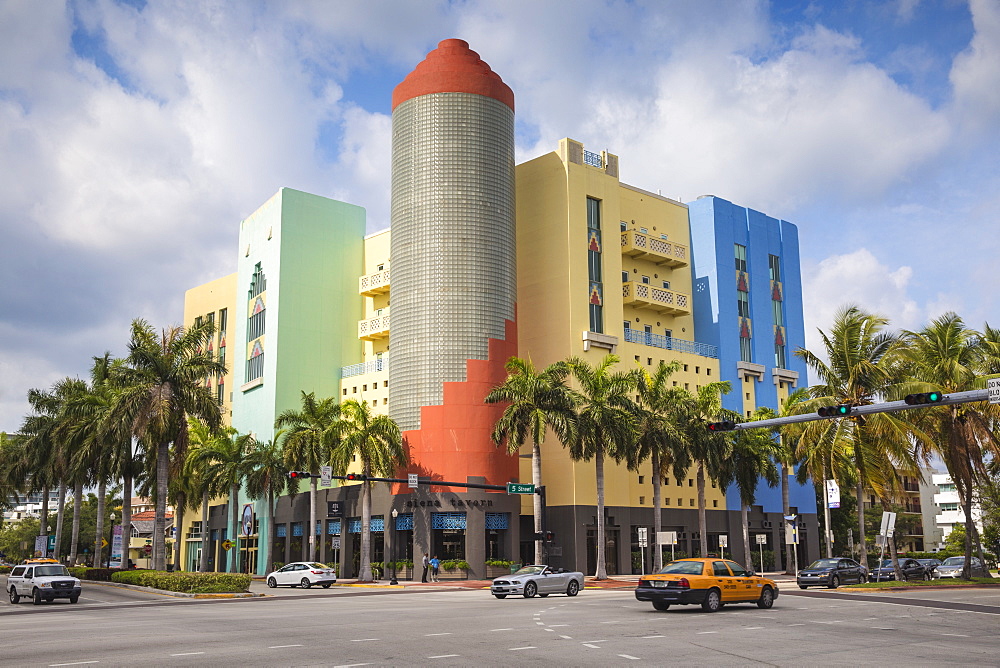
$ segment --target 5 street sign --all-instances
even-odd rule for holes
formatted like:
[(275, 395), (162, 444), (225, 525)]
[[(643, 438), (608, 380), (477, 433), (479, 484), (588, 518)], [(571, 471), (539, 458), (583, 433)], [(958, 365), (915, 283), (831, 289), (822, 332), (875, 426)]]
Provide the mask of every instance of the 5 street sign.
[(535, 484), (525, 484), (508, 482), (506, 486), (508, 494), (535, 494)]

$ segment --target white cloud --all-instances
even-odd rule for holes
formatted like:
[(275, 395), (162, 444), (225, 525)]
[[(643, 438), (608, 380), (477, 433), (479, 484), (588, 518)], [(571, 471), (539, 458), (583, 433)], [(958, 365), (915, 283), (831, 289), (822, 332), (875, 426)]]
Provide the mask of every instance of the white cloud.
[(955, 112), (960, 121), (970, 125), (973, 131), (985, 130), (995, 136), (1000, 122), (1000, 4), (993, 0), (970, 0), (969, 4), (973, 19), (975, 34), (969, 47), (955, 58), (950, 76), (954, 91)]

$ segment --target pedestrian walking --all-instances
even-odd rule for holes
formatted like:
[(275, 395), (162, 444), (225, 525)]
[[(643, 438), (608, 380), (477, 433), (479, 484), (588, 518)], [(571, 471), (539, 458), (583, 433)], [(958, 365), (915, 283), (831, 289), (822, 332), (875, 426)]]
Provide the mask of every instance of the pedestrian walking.
[(440, 560), (436, 555), (430, 560), (430, 564), (432, 569), (431, 579), (432, 577), (432, 582), (439, 582), (438, 574), (439, 575)]
[(421, 583), (428, 583), (429, 557), (428, 553), (424, 553), (422, 559), (422, 563), (423, 569)]

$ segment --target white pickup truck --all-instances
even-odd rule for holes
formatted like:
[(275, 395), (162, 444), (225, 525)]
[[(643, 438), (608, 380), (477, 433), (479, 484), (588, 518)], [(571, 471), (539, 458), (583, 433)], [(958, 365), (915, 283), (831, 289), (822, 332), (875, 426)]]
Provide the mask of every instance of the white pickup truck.
[(28, 563), (14, 567), (8, 577), (7, 582), (10, 604), (17, 604), (21, 597), (30, 597), (35, 605), (39, 605), (44, 601), (52, 601), (57, 598), (68, 598), (71, 603), (76, 604), (81, 593), (81, 581), (70, 575), (65, 566), (53, 560), (44, 560), (48, 563)]

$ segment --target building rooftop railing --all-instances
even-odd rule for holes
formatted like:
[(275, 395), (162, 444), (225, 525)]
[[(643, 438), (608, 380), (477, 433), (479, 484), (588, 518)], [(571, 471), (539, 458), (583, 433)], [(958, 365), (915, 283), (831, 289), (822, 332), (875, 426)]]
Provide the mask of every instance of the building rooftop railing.
[(713, 345), (685, 340), (633, 329), (624, 329), (624, 341), (670, 350), (698, 355), (718, 359), (718, 348)]
[(388, 369), (388, 358), (384, 357), (366, 362), (342, 367), (341, 372), (342, 378), (383, 371)]

